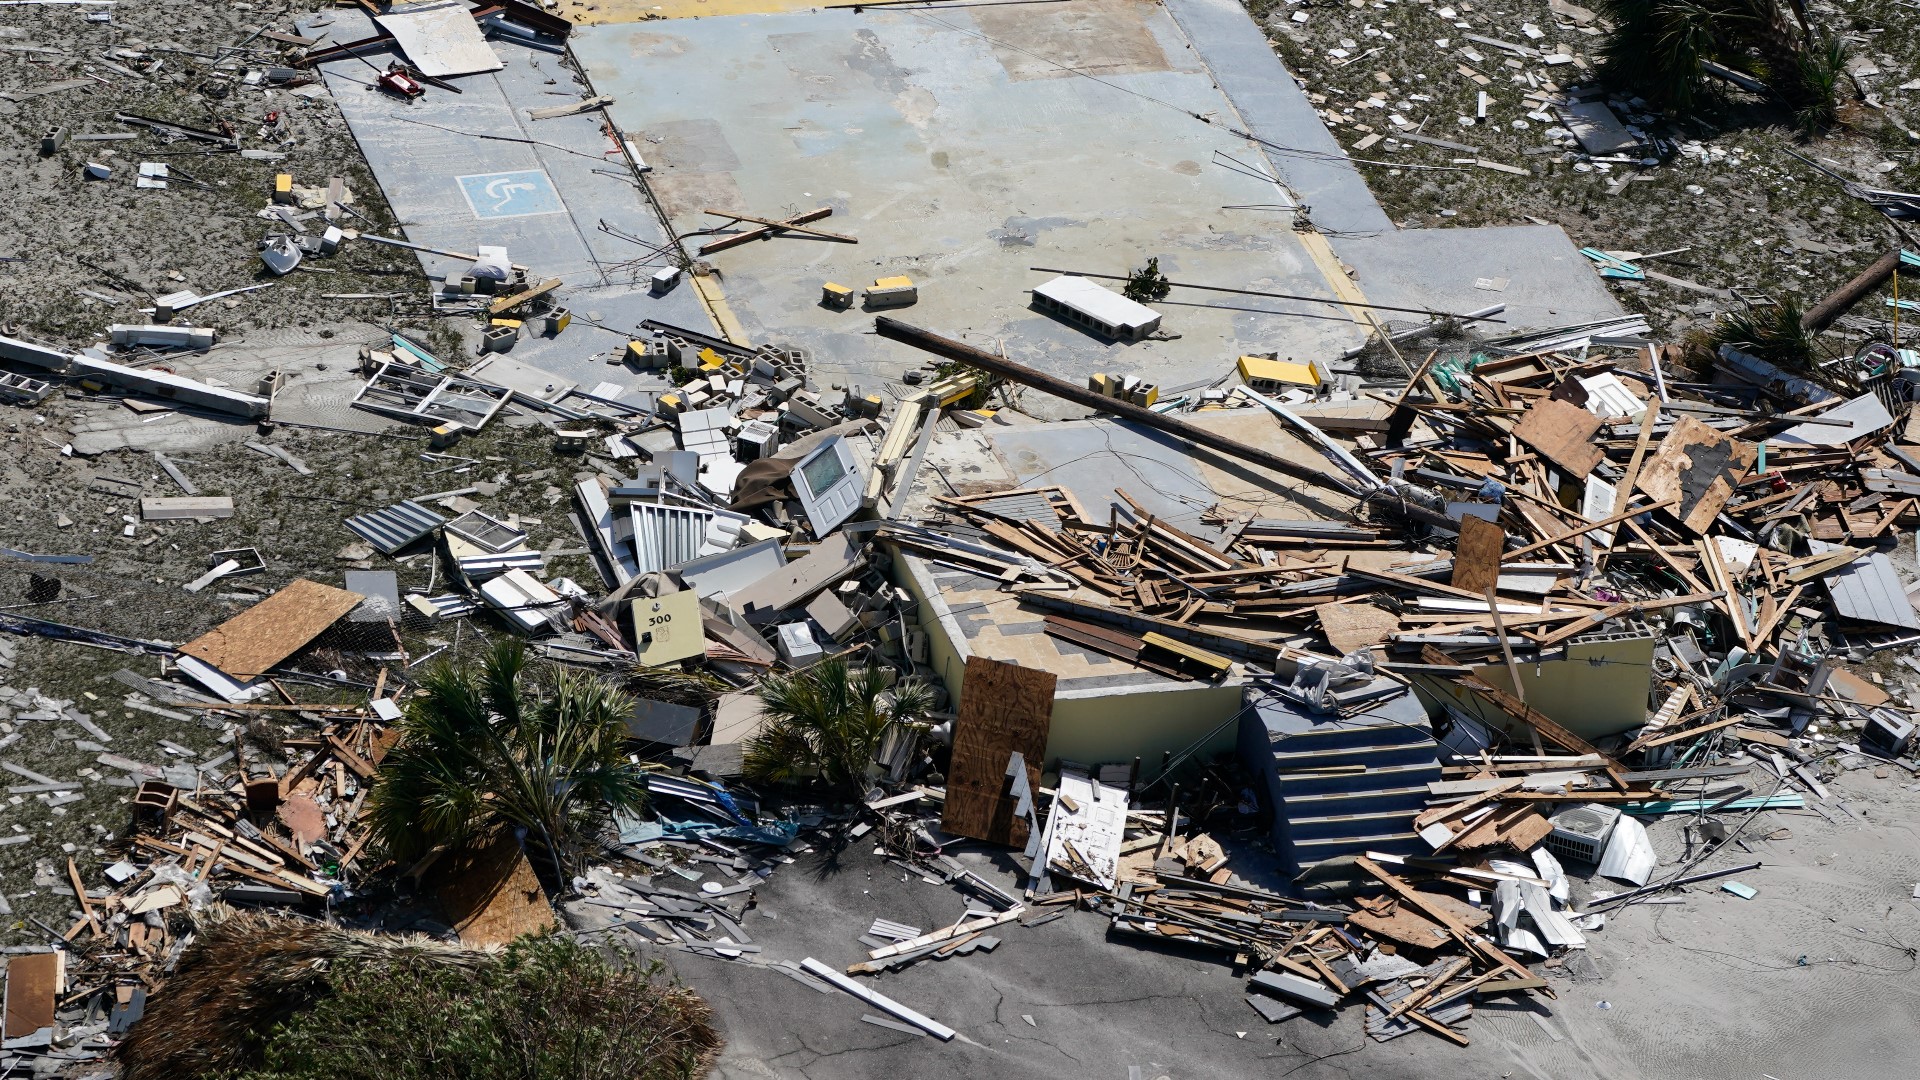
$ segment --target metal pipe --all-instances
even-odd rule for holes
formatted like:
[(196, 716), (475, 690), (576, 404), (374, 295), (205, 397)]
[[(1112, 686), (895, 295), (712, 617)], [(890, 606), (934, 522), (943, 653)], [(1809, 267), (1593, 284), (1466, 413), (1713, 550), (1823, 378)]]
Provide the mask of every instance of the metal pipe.
[[(1490, 314), (1444, 312), (1431, 309), (1386, 305), (1324, 297), (1215, 286), (1169, 280), (1165, 282), (1170, 287), (1222, 293), (1280, 299), (1359, 309), (1422, 315), (1465, 322), (1481, 322), (1504, 323), (1501, 319), (1492, 318)], [(1030, 270), (1036, 272), (1123, 281), (1130, 280), (1129, 276), (1033, 266)], [(1505, 305), (1501, 304), (1492, 309), (1493, 315), (1505, 310)]]
[(1810, 333), (1818, 333), (1822, 331), (1893, 276), (1901, 264), (1901, 250), (1897, 247), (1879, 258), (1851, 280), (1831, 293), (1804, 313), (1801, 320), (1801, 328)]
[(1246, 445), (1193, 424), (1117, 399), (1108, 397), (958, 341), (947, 338), (886, 316), (877, 316), (874, 324), (878, 335), (954, 361), (964, 363), (1059, 398), (1177, 436), (1189, 442), (1285, 475), (1353, 496), (1362, 497), (1368, 493), (1342, 477)]
[[(953, 361), (961, 362), (1062, 399), (1158, 430), (1230, 457), (1360, 499), (1382, 493), (1379, 486), (1368, 490), (1345, 478), (1242, 443), (1205, 428), (1117, 399), (1108, 397), (980, 349), (883, 315), (875, 318), (876, 334)], [(1405, 515), (1441, 529), (1456, 531), (1459, 526), (1433, 507), (1439, 499), (1409, 484), (1392, 488), (1395, 495), (1416, 497), (1399, 504)]]

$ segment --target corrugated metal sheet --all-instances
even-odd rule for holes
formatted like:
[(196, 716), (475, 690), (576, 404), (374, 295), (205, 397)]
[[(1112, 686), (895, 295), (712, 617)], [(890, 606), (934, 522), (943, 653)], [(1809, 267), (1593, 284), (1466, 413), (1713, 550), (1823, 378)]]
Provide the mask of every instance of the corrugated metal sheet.
[[(1873, 553), (1826, 575), (1823, 580), (1832, 599), (1836, 613), (1843, 619), (1920, 630), (1920, 619), (1908, 598), (1890, 559), (1885, 554)], [(1832, 550), (1832, 546), (1810, 539), (1810, 548), (1815, 554)]]
[(988, 499), (978, 500), (971, 504), (973, 509), (1011, 520), (1032, 522), (1051, 531), (1060, 532), (1060, 517), (1046, 494), (1028, 491), (1018, 491)]
[(540, 552), (521, 551), (470, 557), (457, 560), (461, 572), (471, 579), (484, 579), (515, 569), (534, 571), (542, 566), (542, 558)]
[(392, 555), (426, 536), (447, 521), (444, 517), (415, 502), (408, 500), (391, 507), (352, 517), (345, 521), (347, 528), (367, 541), (383, 554)]
[(630, 506), (634, 530), (634, 549), (640, 573), (648, 573), (679, 566), (699, 556), (714, 515), (712, 511), (656, 504), (637, 503)]

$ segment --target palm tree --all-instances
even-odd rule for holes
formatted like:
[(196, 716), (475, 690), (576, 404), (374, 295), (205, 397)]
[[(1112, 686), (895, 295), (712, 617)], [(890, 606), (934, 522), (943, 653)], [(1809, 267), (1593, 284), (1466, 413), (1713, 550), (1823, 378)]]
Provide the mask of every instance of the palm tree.
[(1794, 111), (1802, 129), (1814, 134), (1837, 119), (1835, 96), (1849, 53), (1833, 35), (1818, 40), (1796, 1), (1791, 10), (1775, 0), (1602, 0), (1600, 7), (1614, 29), (1601, 46), (1603, 74), (1616, 85), (1675, 111), (1689, 111), (1707, 79), (1707, 60), (1759, 75), (1781, 103)]
[(399, 725), (403, 738), (383, 761), (368, 803), (373, 834), (398, 858), (415, 858), (440, 845), (468, 846), (504, 826), (519, 830), (546, 850), (561, 883), (587, 841), (613, 810), (636, 811), (645, 805), (646, 791), (641, 772), (628, 762), (624, 749), (633, 702), (626, 694), (589, 675), (561, 670), (544, 696), (528, 693), (525, 649), (517, 639), (505, 639), (477, 667), (441, 665), (425, 678)]
[(743, 767), (747, 779), (763, 783), (781, 783), (815, 775), (836, 793), (856, 797), (867, 791), (867, 772), (889, 724), (918, 722), (933, 705), (933, 693), (927, 685), (913, 679), (888, 689), (888, 671), (875, 665), (852, 670), (843, 658), (831, 658), (794, 672), (766, 677), (759, 690), (765, 724), (744, 746)]

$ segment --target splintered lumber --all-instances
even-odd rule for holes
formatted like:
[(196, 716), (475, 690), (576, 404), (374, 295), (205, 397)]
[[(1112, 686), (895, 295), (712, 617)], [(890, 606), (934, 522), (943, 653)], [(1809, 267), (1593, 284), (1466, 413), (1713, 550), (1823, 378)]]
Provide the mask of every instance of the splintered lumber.
[(1411, 1010), (1424, 1002), (1470, 966), (1472, 962), (1469, 957), (1461, 957), (1451, 963), (1422, 987), (1409, 994), (1396, 1003), (1386, 1018), (1392, 1020)]
[(1495, 781), (1491, 787), (1461, 802), (1428, 809), (1415, 817), (1413, 821), (1413, 828), (1417, 831), (1429, 825), (1439, 823), (1458, 816), (1496, 799), (1521, 786), (1524, 782), (1523, 778), (1508, 778)]
[(1622, 766), (1586, 741), (1513, 696), (1475, 676), (1470, 668), (1461, 665), (1429, 644), (1422, 649), (1422, 660), (1431, 665), (1456, 667), (1459, 673), (1447, 676), (1461, 686), (1561, 747), (1578, 755), (1598, 757), (1617, 788), (1627, 790)]
[[(935, 931), (873, 950), (869, 954), (870, 961), (884, 960), (922, 947), (965, 935), (975, 933), (1016, 920), (1028, 911), (1027, 905), (1017, 905), (1009, 910)], [(878, 969), (878, 965), (857, 964), (848, 969), (849, 974)]]
[[(1363, 856), (1355, 858), (1355, 865), (1364, 872), (1378, 879), (1400, 898), (1449, 931), (1463, 946), (1523, 978), (1534, 979), (1534, 973), (1505, 953), (1490, 941), (1481, 936), (1431, 897), (1414, 888), (1404, 880), (1387, 871), (1369, 858)], [(1541, 988), (1547, 997), (1556, 997), (1550, 988)]]
[(1640, 505), (1598, 521), (1587, 523), (1557, 535), (1506, 553), (1505, 558), (1510, 562), (1543, 549), (1596, 530), (1603, 529), (1651, 511), (1669, 508), (1679, 501), (1676, 497), (1647, 505)]
[(921, 1029), (943, 1041), (951, 1041), (957, 1034), (954, 1030), (861, 984), (812, 957), (806, 957), (801, 963), (801, 969), (808, 974), (824, 981), (860, 1000)]

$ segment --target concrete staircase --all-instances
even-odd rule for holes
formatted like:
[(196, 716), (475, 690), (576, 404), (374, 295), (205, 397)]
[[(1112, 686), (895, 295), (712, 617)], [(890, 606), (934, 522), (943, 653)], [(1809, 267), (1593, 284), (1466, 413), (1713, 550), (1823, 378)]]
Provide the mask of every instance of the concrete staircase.
[(1262, 796), (1273, 815), (1272, 838), (1277, 851), (1293, 873), (1327, 858), (1370, 850), (1409, 855), (1427, 850), (1411, 829), (1411, 819), (1427, 805), (1428, 784), (1441, 778), (1438, 750), (1424, 710), (1415, 697), (1401, 686), (1383, 680), (1353, 696), (1364, 703), (1357, 715), (1318, 714), (1263, 688), (1249, 688), (1248, 710), (1242, 717), (1239, 740), (1241, 758), (1262, 781)]

